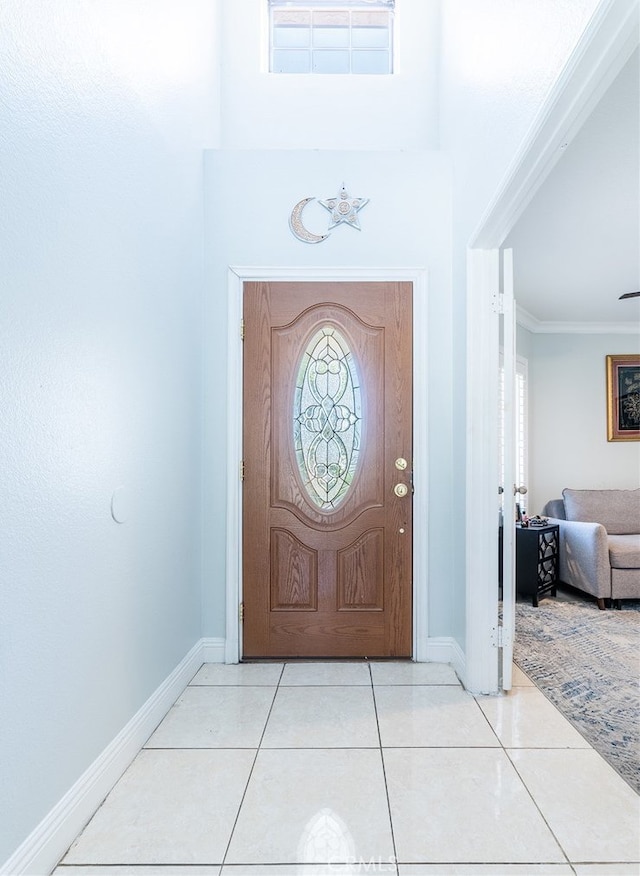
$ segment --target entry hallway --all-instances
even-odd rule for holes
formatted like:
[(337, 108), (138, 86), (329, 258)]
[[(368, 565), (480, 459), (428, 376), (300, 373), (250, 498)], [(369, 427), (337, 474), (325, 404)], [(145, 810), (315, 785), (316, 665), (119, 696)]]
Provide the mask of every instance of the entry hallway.
[(154, 874), (193, 876), (345, 876), (349, 874), (395, 874), (399, 876), (434, 876), (438, 874), (628, 876), (640, 873), (640, 799), (517, 668), (513, 692), (503, 697), (475, 697), (464, 691), (449, 665), (394, 662), (204, 664), (55, 870), (55, 876), (148, 876)]

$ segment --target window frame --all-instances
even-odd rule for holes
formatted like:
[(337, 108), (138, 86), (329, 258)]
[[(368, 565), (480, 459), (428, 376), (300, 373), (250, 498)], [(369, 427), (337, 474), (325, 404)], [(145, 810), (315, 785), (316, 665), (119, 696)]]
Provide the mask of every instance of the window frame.
[[(395, 30), (394, 26), (395, 0), (305, 0), (267, 0), (267, 29), (268, 33), (267, 72), (274, 75), (327, 76), (389, 76), (395, 73)], [(359, 31), (354, 25), (354, 17), (366, 12), (377, 14), (382, 13), (386, 19), (385, 26), (380, 28), (386, 35), (386, 45), (354, 45), (354, 32)], [(308, 14), (308, 34), (304, 45), (277, 45), (275, 17), (278, 12), (289, 13), (293, 18), (297, 12), (301, 17), (301, 27), (305, 27), (303, 17)], [(348, 19), (345, 24), (347, 41), (342, 45), (319, 45), (314, 42), (314, 34), (321, 34), (322, 23), (316, 24), (314, 20), (321, 18), (323, 12), (326, 16), (344, 14)], [(295, 51), (307, 57), (306, 69), (282, 69), (284, 65), (276, 62), (276, 53), (282, 53), (283, 58), (288, 53), (292, 56)], [(344, 56), (348, 69), (338, 70), (326, 69), (316, 70), (316, 61), (338, 52)], [(371, 58), (382, 53), (386, 56), (386, 69), (365, 69), (367, 55)], [(365, 62), (361, 69), (354, 70), (354, 64)]]

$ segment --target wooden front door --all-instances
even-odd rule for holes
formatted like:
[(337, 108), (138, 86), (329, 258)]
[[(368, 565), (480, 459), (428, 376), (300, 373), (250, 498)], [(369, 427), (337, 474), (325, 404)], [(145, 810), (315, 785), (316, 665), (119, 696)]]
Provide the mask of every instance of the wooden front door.
[(412, 649), (412, 283), (253, 282), (244, 284), (244, 422), (243, 549), (243, 657), (410, 657)]

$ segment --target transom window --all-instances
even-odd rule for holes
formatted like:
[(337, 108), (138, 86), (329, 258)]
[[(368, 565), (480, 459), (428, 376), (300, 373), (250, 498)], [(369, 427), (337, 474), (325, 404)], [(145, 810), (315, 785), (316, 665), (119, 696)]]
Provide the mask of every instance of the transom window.
[(275, 73), (318, 74), (389, 74), (393, 72), (393, 17), (395, 0), (303, 0), (269, 0), (270, 24), (270, 71)]

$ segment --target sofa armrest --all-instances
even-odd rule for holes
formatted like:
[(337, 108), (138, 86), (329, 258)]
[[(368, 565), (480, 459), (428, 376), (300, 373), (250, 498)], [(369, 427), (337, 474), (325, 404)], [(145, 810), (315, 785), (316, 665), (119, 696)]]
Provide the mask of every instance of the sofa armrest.
[(607, 532), (603, 525), (598, 523), (564, 520), (551, 518), (550, 522), (559, 525), (560, 542), (559, 573), (560, 580), (599, 599), (611, 597), (611, 576)]

